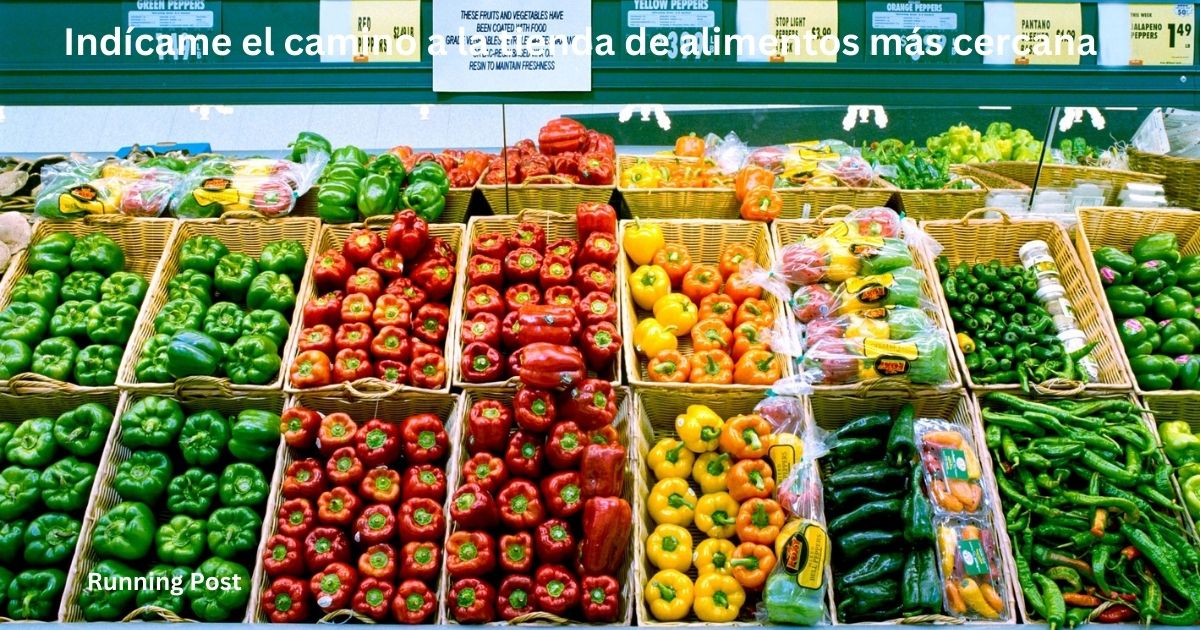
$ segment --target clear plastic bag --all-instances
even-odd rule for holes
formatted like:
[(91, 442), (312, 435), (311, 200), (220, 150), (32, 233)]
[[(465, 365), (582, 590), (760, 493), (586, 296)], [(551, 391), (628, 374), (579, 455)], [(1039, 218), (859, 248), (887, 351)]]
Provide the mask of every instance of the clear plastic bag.
[(68, 219), (90, 214), (123, 214), (139, 217), (156, 217), (168, 208), (180, 179), (180, 174), (162, 167), (144, 167), (125, 160), (108, 160), (104, 162), (67, 161), (43, 168), (43, 181), (34, 209), (41, 216), (53, 219)]
[(915, 384), (938, 385), (950, 382), (949, 355), (944, 334), (937, 330), (921, 332), (903, 340), (850, 337), (839, 337), (835, 326), (830, 322), (828, 330), (808, 328), (806, 349), (800, 369), (809, 375), (811, 382), (828, 385), (839, 385), (891, 377), (901, 378)]
[(942, 518), (935, 521), (938, 563), (943, 586), (943, 600), (946, 612), (952, 616), (974, 620), (999, 621), (1009, 617), (1007, 597), (1008, 591), (1002, 568), (996, 537), (990, 526), (972, 519)]
[(946, 421), (922, 418), (916, 422), (915, 429), (917, 444), (927, 489), (935, 514), (960, 516), (985, 514), (988, 506), (984, 493), (981, 479), (982, 471), (976, 448), (967, 429)]
[(241, 160), (213, 159), (197, 165), (181, 183), (171, 208), (173, 215), (182, 218), (210, 218), (219, 216), (227, 212), (254, 211), (266, 216), (284, 216), (291, 212), (297, 199), (312, 187), (329, 157), (321, 152), (309, 152), (302, 163), (274, 159), (254, 158)]
[(891, 340), (906, 340), (922, 335), (937, 334), (938, 329), (932, 317), (922, 310), (905, 307), (883, 307), (868, 309), (837, 317), (814, 320), (804, 330), (806, 338), (809, 342), (825, 337)]

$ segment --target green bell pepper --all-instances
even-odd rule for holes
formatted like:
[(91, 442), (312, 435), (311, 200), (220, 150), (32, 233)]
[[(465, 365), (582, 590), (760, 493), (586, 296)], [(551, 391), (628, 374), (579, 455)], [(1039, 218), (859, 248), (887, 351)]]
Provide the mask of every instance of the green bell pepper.
[(101, 301), (91, 308), (88, 312), (87, 330), (89, 338), (96, 344), (115, 344), (123, 346), (129, 339), (139, 312), (138, 307), (124, 302), (106, 301)]
[(87, 339), (88, 312), (98, 303), (90, 300), (77, 301), (73, 300), (68, 300), (59, 305), (54, 311), (49, 324), (49, 333), (56, 337), (70, 337), (74, 339)]
[(1200, 327), (1188, 319), (1178, 317), (1168, 321), (1163, 325), (1161, 334), (1163, 340), (1158, 352), (1172, 357), (1192, 353), (1200, 344)]
[(174, 567), (167, 565), (157, 565), (146, 573), (147, 581), (147, 586), (138, 592), (135, 604), (137, 608), (150, 607), (165, 609), (181, 616), (184, 612), (184, 593), (177, 595), (173, 593), (171, 587), (154, 588), (158, 585), (180, 584), (185, 586), (191, 578), (192, 570), (186, 567)]
[(1192, 319), (1195, 314), (1195, 307), (1193, 303), (1193, 297), (1185, 288), (1174, 286), (1163, 289), (1153, 300), (1154, 316), (1160, 320), (1164, 320), (1177, 318)]
[(1158, 260), (1151, 260), (1140, 264), (1134, 272), (1131, 278), (1132, 284), (1136, 285), (1152, 295), (1156, 294), (1169, 286), (1173, 286), (1177, 280), (1177, 276), (1166, 261)]
[(50, 313), (43, 307), (37, 303), (20, 302), (11, 304), (0, 313), (0, 339), (14, 339), (22, 342), (30, 346), (36, 345), (46, 333), (49, 325)]
[(69, 560), (76, 547), (81, 528), (81, 521), (64, 514), (51, 512), (37, 517), (30, 522), (24, 534), (24, 559), (29, 564), (39, 566), (57, 565)]
[(182, 243), (179, 256), (179, 265), (182, 270), (193, 270), (208, 275), (213, 273), (220, 259), (230, 252), (227, 248), (218, 238), (207, 235), (198, 235), (189, 238)]
[(226, 506), (241, 507), (257, 507), (263, 504), (266, 498), (269, 484), (263, 473), (255, 465), (240, 462), (227, 465), (219, 479), (219, 496), (222, 504)]
[(353, 145), (347, 145), (334, 150), (330, 156), (330, 163), (333, 164), (345, 162), (352, 162), (361, 165), (365, 165), (369, 157), (365, 151)]
[(302, 243), (293, 239), (286, 239), (266, 244), (260, 255), (259, 264), (262, 270), (271, 271), (289, 276), (294, 281), (299, 281), (305, 268), (307, 260), (307, 255)]
[(1181, 259), (1175, 270), (1178, 278), (1178, 285), (1184, 288), (1194, 295), (1200, 295), (1200, 256), (1191, 255)]
[(231, 302), (218, 302), (210, 308), (204, 318), (203, 327), (204, 333), (222, 342), (232, 343), (240, 336), (244, 320), (242, 309), (237, 305)]
[(73, 340), (67, 337), (52, 337), (42, 341), (34, 348), (31, 371), (55, 380), (66, 381), (70, 379), (75, 361), (78, 354), (78, 346)]
[(352, 223), (358, 219), (358, 212), (356, 208), (352, 206), (344, 206), (325, 204), (319, 204), (317, 210), (317, 215), (323, 222), (331, 224), (341, 224)]
[(36, 470), (14, 466), (10, 466), (0, 472), (0, 521), (11, 521), (17, 519), (38, 502), (40, 498), (39, 479), (39, 474)]
[(122, 502), (110, 509), (97, 520), (93, 534), (93, 548), (100, 557), (132, 561), (142, 560), (150, 550), (154, 540), (155, 524), (153, 513), (146, 504), (137, 502)]
[[(330, 163), (322, 173), (320, 180), (322, 187), (325, 183), (334, 182), (342, 182), (352, 184), (357, 191), (358, 182), (367, 175), (368, 171), (364, 166), (354, 162), (338, 162), (336, 163)], [(354, 201), (352, 198), (349, 205), (353, 205)]]
[(123, 356), (122, 346), (113, 345), (97, 345), (87, 346), (78, 353), (73, 373), (76, 382), (81, 385), (92, 387), (103, 387), (115, 385), (117, 373)]
[(386, 176), (395, 183), (398, 191), (404, 184), (407, 174), (403, 161), (396, 154), (390, 153), (384, 153), (373, 157), (367, 166), (367, 172), (371, 173), (382, 174)]
[(155, 535), (158, 558), (162, 561), (175, 564), (194, 565), (204, 556), (206, 526), (205, 522), (185, 515), (177, 515), (161, 527)]
[(1188, 422), (1178, 420), (1159, 423), (1158, 428), (1164, 451), (1171, 463), (1178, 467), (1191, 463), (1200, 463), (1200, 436), (1194, 435)]
[(167, 351), (171, 337), (165, 334), (155, 334), (148, 339), (142, 348), (142, 352), (135, 366), (135, 375), (139, 382), (168, 382), (173, 379), (168, 369)]
[(56, 569), (44, 569), (40, 570), (25, 570), (15, 576), (8, 586), (7, 616), (16, 620), (38, 620), (49, 621), (55, 618), (61, 596), (65, 587), (66, 577), (63, 571)]
[(272, 271), (264, 271), (254, 278), (246, 295), (246, 303), (251, 310), (268, 309), (279, 311), (283, 313), (290, 313), (295, 306), (296, 300), (294, 285), (289, 277)]
[(169, 398), (151, 395), (142, 398), (133, 404), (122, 416), (120, 420), (123, 443), (133, 450), (141, 447), (162, 448), (174, 444), (183, 424), (184, 414), (178, 402)]
[(183, 514), (198, 518), (204, 518), (210, 513), (212, 504), (218, 492), (218, 483), (216, 475), (199, 468), (191, 468), (183, 474), (172, 479), (168, 486), (167, 493), (167, 510), (174, 514)]
[(102, 301), (122, 302), (139, 308), (148, 290), (148, 282), (143, 278), (135, 273), (124, 271), (120, 271), (111, 275), (103, 281), (100, 291)]
[(101, 588), (93, 589), (88, 587), (89, 580), (84, 580), (84, 587), (79, 596), (79, 605), (86, 621), (118, 621), (131, 609), (137, 592), (134, 588), (125, 588), (126, 584), (132, 587), (132, 580), (141, 576), (140, 572), (125, 564), (116, 560), (106, 559), (95, 564), (90, 573), (97, 576), (101, 581)]
[(256, 549), (262, 520), (254, 511), (247, 507), (223, 507), (214, 510), (206, 525), (208, 546), (211, 552), (217, 556), (228, 560), (252, 552)]
[(101, 289), (105, 279), (100, 273), (93, 271), (73, 271), (63, 279), (60, 291), (60, 297), (63, 302), (72, 300), (81, 301), (85, 300), (100, 301)]
[(185, 330), (199, 330), (206, 317), (206, 306), (193, 296), (186, 296), (167, 301), (155, 317), (154, 324), (156, 333), (161, 334), (172, 335)]
[(445, 203), (445, 196), (440, 190), (437, 184), (423, 180), (419, 180), (409, 184), (402, 194), (402, 206), (414, 210), (419, 217), (428, 222), (436, 221), (444, 213)]
[(232, 383), (239, 384), (265, 385), (275, 379), (281, 367), (278, 346), (267, 335), (249, 334), (241, 337), (233, 345), (228, 353), (225, 370)]
[(213, 376), (224, 358), (224, 351), (217, 340), (205, 334), (190, 330), (184, 330), (173, 334), (167, 348), (167, 370), (174, 378), (182, 378), (188, 376)]
[(197, 571), (205, 579), (200, 582), (193, 580), (189, 582), (187, 594), (193, 613), (199, 620), (209, 622), (218, 622), (242, 615), (252, 589), (249, 572), (240, 564), (219, 558), (210, 558), (200, 565)]
[(1105, 288), (1105, 295), (1110, 307), (1117, 318), (1127, 318), (1145, 315), (1152, 302), (1152, 297), (1148, 292), (1136, 286), (1126, 285), (1114, 285)]
[(76, 243), (76, 239), (72, 234), (65, 232), (57, 232), (42, 239), (30, 247), (28, 259), (28, 267), (32, 270), (49, 270), (61, 275), (66, 275), (70, 267), (70, 254)]
[(51, 510), (71, 513), (83, 510), (86, 506), (98, 468), (92, 463), (79, 460), (71, 455), (58, 461), (43, 470), (39, 478), (39, 486), (44, 504)]
[(240, 336), (259, 335), (267, 337), (278, 346), (282, 346), (287, 337), (290, 327), (288, 320), (278, 311), (262, 309), (249, 312), (242, 321), (240, 329)]
[(1143, 237), (1136, 242), (1131, 251), (1132, 256), (1139, 264), (1151, 260), (1163, 260), (1173, 266), (1180, 261), (1180, 254), (1178, 250), (1177, 238), (1174, 233), (1166, 232), (1160, 232)]
[(231, 436), (228, 447), (232, 455), (240, 460), (256, 463), (262, 463), (272, 460), (280, 440), (280, 416), (272, 412), (261, 410), (243, 410), (232, 423)]
[(1170, 389), (1178, 373), (1179, 368), (1174, 359), (1168, 356), (1153, 354), (1130, 357), (1130, 363), (1138, 384), (1144, 390), (1150, 391)]
[(69, 258), (72, 269), (77, 270), (89, 270), (98, 272), (104, 275), (110, 275), (123, 269), (126, 261), (124, 252), (114, 240), (105, 234), (96, 232), (79, 238), (71, 250)]
[(394, 180), (383, 174), (375, 173), (370, 173), (363, 178), (359, 184), (356, 204), (360, 214), (364, 217), (393, 214), (396, 210), (399, 192)]
[(199, 301), (206, 307), (212, 304), (213, 278), (201, 272), (191, 269), (179, 271), (168, 283), (168, 301), (172, 301), (180, 298), (191, 297)]
[(1138, 318), (1130, 318), (1121, 322), (1118, 326), (1119, 338), (1128, 356), (1134, 356), (1153, 353), (1154, 349), (1149, 345), (1150, 332), (1141, 322)]
[(57, 445), (52, 434), (54, 424), (54, 420), (48, 417), (38, 417), (25, 420), (19, 425), (14, 433), (12, 438), (5, 447), (5, 457), (7, 461), (23, 466), (34, 467), (45, 467), (53, 461), (57, 453)]
[(318, 206), (354, 209), (357, 213), (356, 207), (359, 191), (359, 180), (340, 179), (326, 180), (321, 184), (317, 196)]
[(232, 301), (243, 302), (251, 283), (259, 273), (258, 263), (250, 256), (235, 252), (226, 255), (218, 262), (214, 275), (214, 283), (217, 290), (224, 298)]
[(205, 410), (188, 416), (184, 422), (179, 439), (180, 448), (184, 461), (192, 466), (209, 466), (219, 461), (230, 438), (230, 426), (221, 413), (214, 410)]
[(49, 311), (53, 311), (58, 303), (62, 281), (56, 273), (48, 270), (39, 270), (18, 278), (11, 289), (11, 302), (31, 302), (39, 304)]
[[(0, 605), (6, 603), (6, 597), (8, 586), (13, 580), (14, 576), (13, 572), (2, 566), (0, 566)], [(4, 609), (0, 606), (0, 612)]]
[(1195, 390), (1200, 389), (1200, 355), (1187, 354), (1176, 357), (1175, 360), (1179, 368), (1179, 372), (1176, 378), (1174, 389), (1183, 390)]
[(15, 423), (6, 421), (0, 421), (0, 463), (6, 461), (5, 452), (7, 445), (11, 440), (15, 434), (17, 426)]
[(422, 181), (434, 184), (440, 195), (443, 197), (449, 193), (450, 185), (447, 173), (440, 163), (432, 161), (425, 161), (414, 165), (407, 175), (409, 188), (415, 184)]
[(23, 543), (24, 531), (28, 524), (26, 520), (0, 520), (0, 563), (11, 566), (23, 555)]
[(13, 339), (2, 339), (0, 343), (0, 380), (7, 380), (16, 375), (29, 371), (32, 361), (32, 350), (23, 342)]
[(113, 412), (100, 403), (86, 403), (74, 409), (59, 415), (53, 424), (52, 433), (54, 439), (61, 448), (77, 456), (88, 457), (99, 452), (103, 447), (114, 418)]
[(322, 153), (329, 155), (332, 151), (332, 147), (328, 140), (319, 134), (308, 131), (302, 131), (294, 142), (288, 145), (291, 149), (290, 160), (297, 163), (304, 162), (309, 153)]
[(1107, 267), (1121, 274), (1128, 276), (1134, 272), (1138, 264), (1136, 259), (1128, 254), (1114, 247), (1102, 247), (1093, 253), (1094, 260), (1098, 268), (1102, 268)]
[(113, 481), (113, 486), (124, 501), (138, 501), (153, 505), (163, 493), (172, 477), (173, 466), (169, 457), (164, 453), (152, 450), (136, 450), (129, 457), (118, 465)]

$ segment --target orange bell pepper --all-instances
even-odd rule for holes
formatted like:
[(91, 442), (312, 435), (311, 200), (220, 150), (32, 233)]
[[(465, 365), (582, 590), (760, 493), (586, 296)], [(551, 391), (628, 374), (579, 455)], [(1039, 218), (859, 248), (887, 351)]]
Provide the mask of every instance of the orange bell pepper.
[(672, 350), (663, 350), (650, 360), (646, 368), (648, 379), (654, 382), (671, 383), (686, 383), (689, 379), (691, 367), (688, 359), (678, 351)]
[(728, 352), (733, 339), (733, 333), (725, 323), (719, 319), (704, 319), (694, 326), (690, 332), (694, 351), (701, 351), (717, 349)]
[(736, 500), (740, 502), (755, 498), (769, 498), (775, 488), (774, 476), (769, 464), (763, 459), (745, 459), (739, 461), (732, 466), (726, 476), (726, 482), (729, 494)]
[(786, 518), (779, 503), (771, 499), (751, 499), (741, 504), (735, 523), (735, 530), (741, 542), (749, 542), (767, 545), (774, 545)]
[(747, 414), (734, 416), (726, 420), (725, 424), (719, 437), (719, 445), (722, 452), (729, 453), (736, 459), (760, 459), (765, 456), (771, 444), (771, 426), (765, 418), (757, 414)]
[(738, 244), (726, 248), (722, 253), (719, 265), (720, 272), (723, 277), (727, 277), (740, 270), (742, 263), (747, 260), (755, 260), (755, 253), (753, 249), (748, 246)]
[(687, 135), (681, 136), (676, 139), (674, 147), (674, 155), (682, 157), (692, 157), (699, 158), (703, 157), (706, 146), (703, 138), (693, 132)]
[(748, 352), (752, 350), (769, 350), (768, 342), (770, 329), (757, 321), (749, 321), (737, 325), (734, 329), (734, 341), (731, 355), (735, 360), (739, 359)]
[(672, 244), (666, 245), (655, 253), (651, 264), (661, 267), (666, 273), (672, 286), (678, 288), (687, 272), (691, 269), (692, 263), (688, 251), (682, 246)]
[(732, 384), (733, 361), (728, 354), (721, 350), (708, 350), (695, 353), (690, 359), (691, 368), (688, 382), (695, 384)]
[(681, 292), (695, 303), (700, 303), (705, 296), (716, 293), (720, 290), (723, 278), (719, 270), (716, 266), (708, 264), (700, 264), (693, 267), (683, 276)]
[(772, 221), (778, 218), (782, 211), (782, 197), (775, 189), (765, 186), (758, 186), (750, 190), (744, 197), (740, 209), (741, 219), (753, 221)]
[(748, 322), (755, 322), (760, 324), (765, 327), (769, 328), (773, 326), (775, 319), (775, 315), (773, 310), (769, 303), (764, 300), (756, 298), (748, 298), (741, 302), (735, 314), (735, 324), (739, 325)]
[(737, 582), (746, 589), (755, 590), (761, 589), (771, 571), (777, 562), (772, 550), (769, 546), (760, 544), (745, 542), (735, 548), (731, 562), (732, 567), (732, 575)]
[(763, 187), (773, 189), (776, 175), (771, 171), (762, 167), (752, 165), (739, 170), (734, 179), (735, 195), (739, 201), (744, 201), (751, 192), (758, 188)]
[(761, 299), (763, 291), (761, 286), (750, 284), (743, 273), (739, 271), (729, 275), (726, 279), (725, 285), (723, 289), (723, 293), (731, 298), (736, 304), (740, 304), (749, 299)]
[(782, 377), (782, 368), (778, 357), (775, 353), (765, 350), (751, 350), (739, 357), (735, 363), (734, 378), (735, 383), (745, 385), (771, 385)]
[(701, 320), (716, 319), (721, 321), (728, 327), (732, 327), (735, 321), (736, 305), (733, 300), (728, 295), (717, 293), (705, 296), (700, 302), (698, 315)]

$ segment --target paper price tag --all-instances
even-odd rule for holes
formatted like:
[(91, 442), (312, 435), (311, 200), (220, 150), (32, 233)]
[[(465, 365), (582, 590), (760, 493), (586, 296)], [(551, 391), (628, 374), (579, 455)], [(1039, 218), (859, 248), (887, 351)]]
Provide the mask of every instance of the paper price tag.
[(768, 0), (768, 32), (773, 35), (780, 44), (770, 56), (771, 62), (810, 63), (836, 63), (840, 39), (838, 20), (838, 0)]
[(1071, 38), (1077, 43), (1083, 33), (1081, 5), (1077, 3), (1018, 2), (1014, 4), (1015, 32), (1028, 38), (1023, 51), (1015, 60), (1017, 64), (1040, 65), (1079, 65), (1078, 45), (1072, 46), (1061, 45), (1061, 54), (1033, 54), (1034, 42), (1040, 38), (1048, 38), (1052, 43), (1057, 38), (1066, 36)]
[(350, 0), (350, 27), (348, 31), (356, 36), (353, 62), (413, 63), (420, 61), (422, 47), (420, 9), (420, 0)]
[(1193, 6), (1189, 4), (1137, 4), (1129, 6), (1129, 22), (1130, 54), (1129, 65), (1142, 66), (1191, 65), (1194, 58), (1195, 32), (1195, 18)]

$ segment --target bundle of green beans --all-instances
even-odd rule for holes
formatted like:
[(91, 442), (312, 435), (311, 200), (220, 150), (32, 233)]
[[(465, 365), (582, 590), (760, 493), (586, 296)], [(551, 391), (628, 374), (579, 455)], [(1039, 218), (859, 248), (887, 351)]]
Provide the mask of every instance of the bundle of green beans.
[(1170, 625), (1193, 625), (1200, 621), (1200, 554), (1181, 523), (1182, 508), (1175, 499), (1170, 466), (1160, 452), (1136, 405), (1122, 398), (1075, 401), (1034, 402), (1006, 394), (989, 394), (982, 399), (986, 442), (995, 463), (997, 481), (1014, 550), (1017, 577), (1029, 611), (1047, 621), (1052, 629), (1076, 626), (1086, 621), (1159, 623)]

